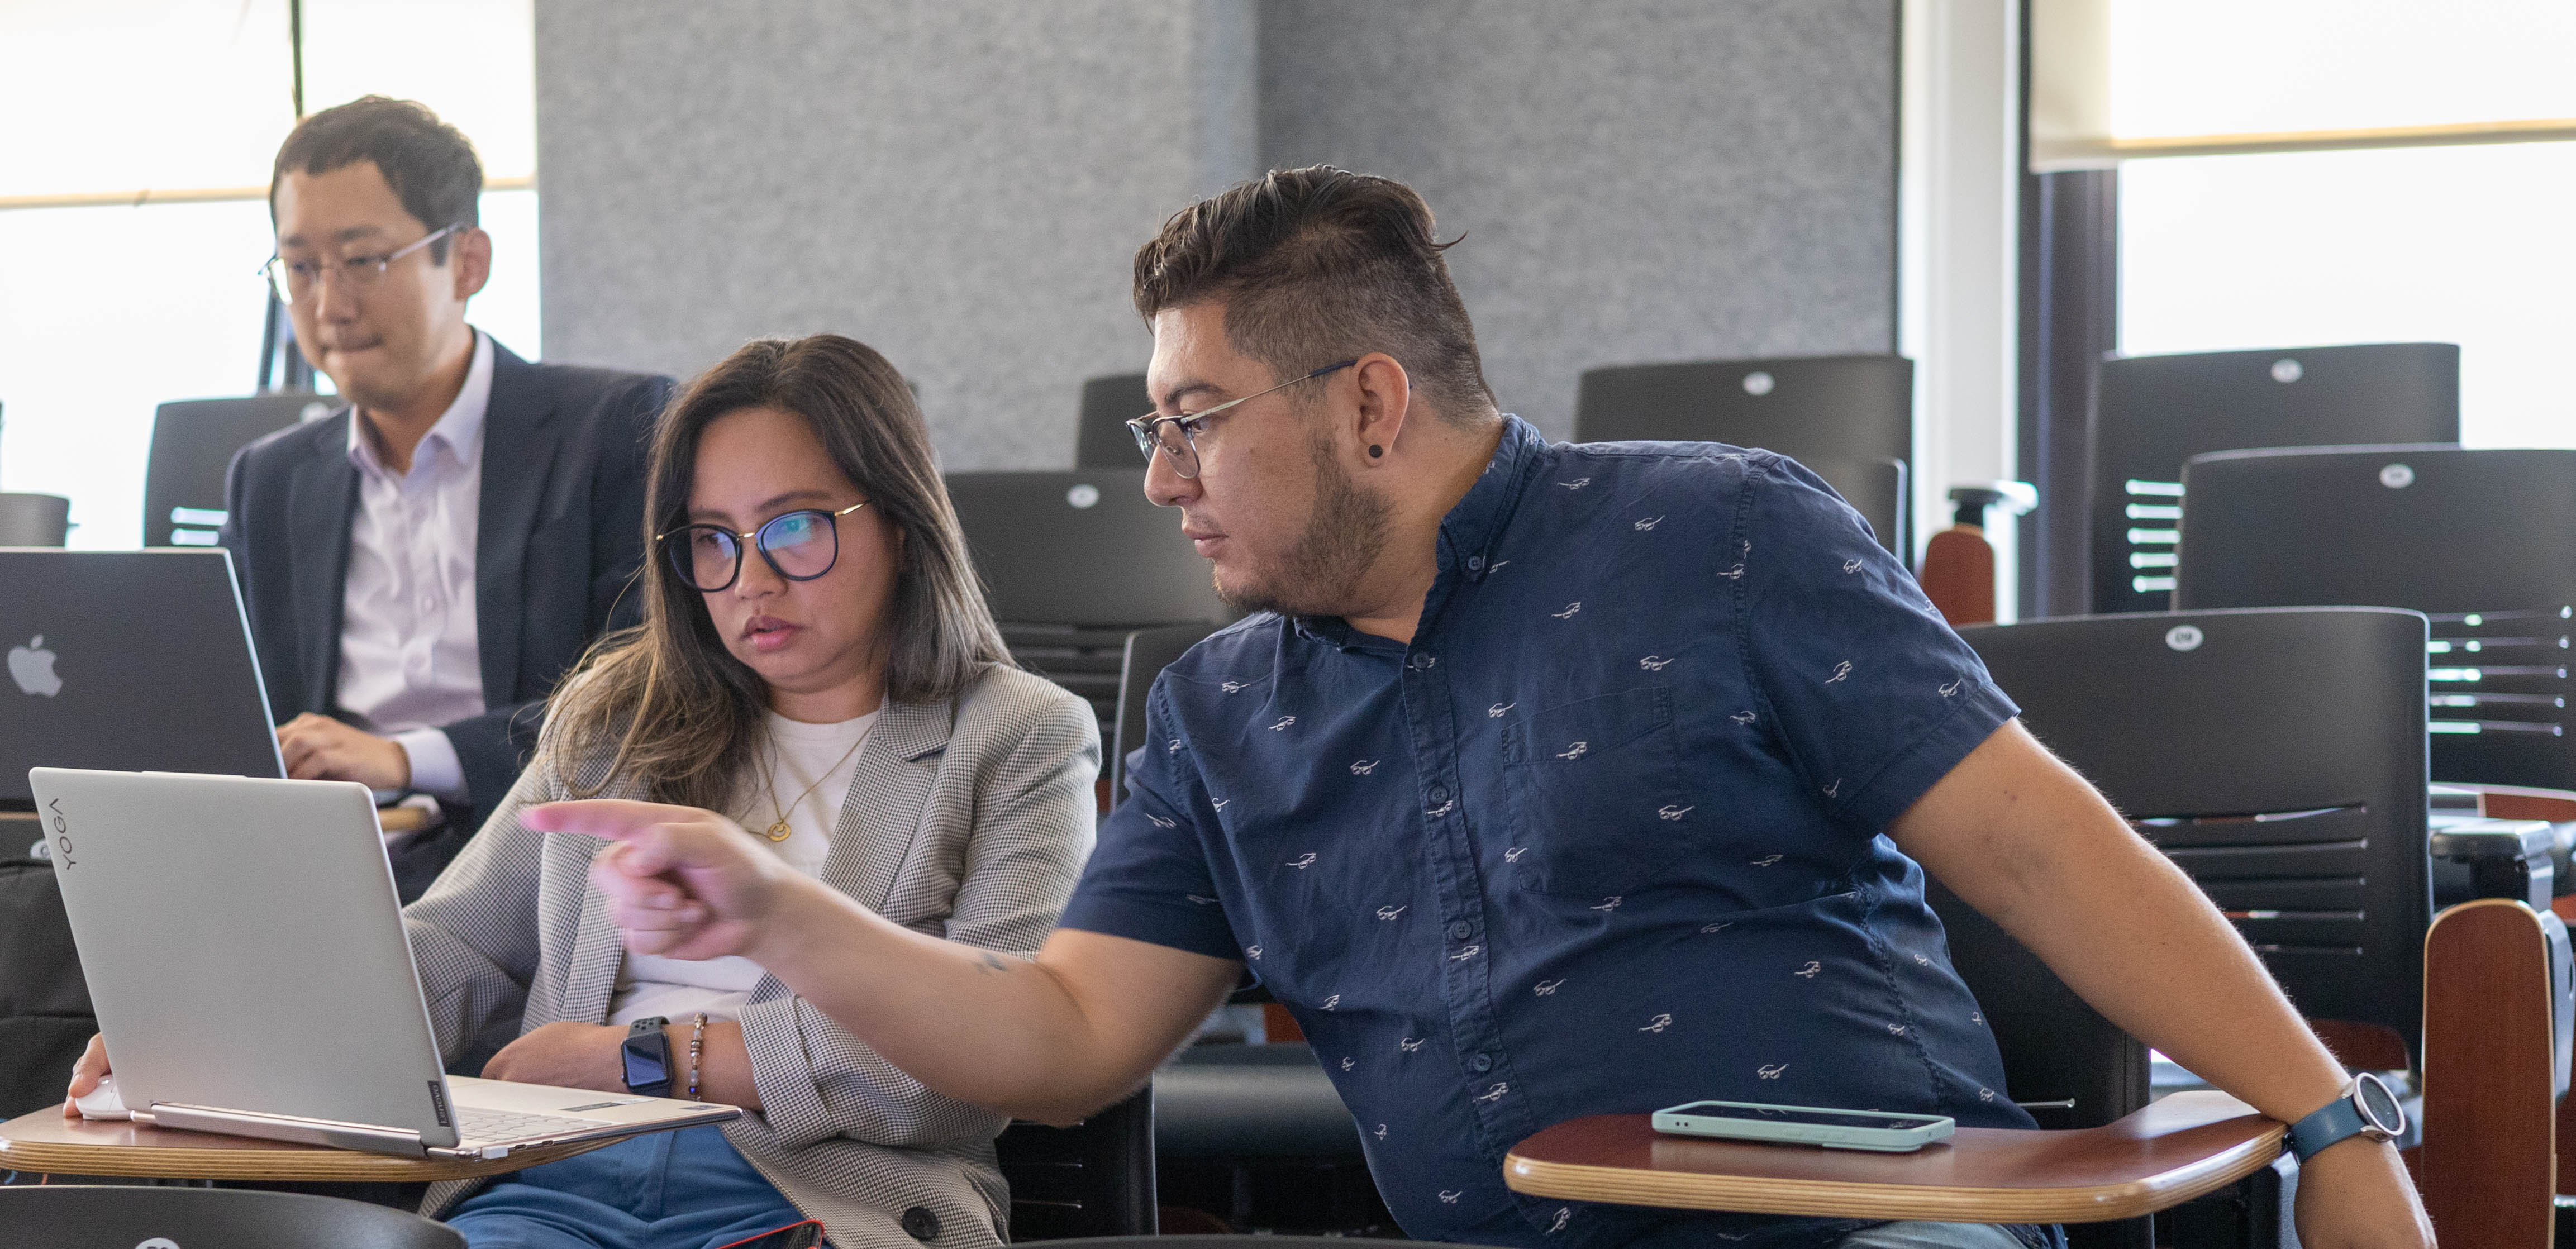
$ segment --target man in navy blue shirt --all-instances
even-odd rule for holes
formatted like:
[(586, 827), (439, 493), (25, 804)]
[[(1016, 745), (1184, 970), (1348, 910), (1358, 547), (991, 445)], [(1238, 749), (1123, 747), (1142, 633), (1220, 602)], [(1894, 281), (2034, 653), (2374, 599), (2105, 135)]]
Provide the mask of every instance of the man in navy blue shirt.
[[(2022, 940), (2117, 1023), (2276, 1118), (2296, 1120), (2344, 1095), (2347, 1080), (2211, 904), (2014, 721), (2015, 708), (1854, 513), (1808, 471), (1772, 453), (1706, 444), (1551, 445), (1494, 406), (1426, 205), (1401, 184), (1320, 168), (1273, 173), (1179, 213), (1137, 258), (1137, 305), (1154, 327), (1148, 494), (1174, 508), (1226, 597), (1254, 614), (1200, 644), (1155, 682), (1130, 784), (1054, 937), (1025, 965), (909, 933), (776, 869), (718, 816), (631, 804), (568, 804), (529, 822), (621, 838), (596, 871), (634, 948), (689, 957), (746, 952), (920, 1081), (1021, 1116), (1068, 1121), (1130, 1090), (1248, 968), (1294, 1013), (1360, 1124), (1381, 1193), (1412, 1236), (1511, 1245), (2017, 1246), (2053, 1243), (2051, 1230), (1694, 1214), (1521, 1197), (1503, 1185), (1503, 1153), (1553, 1122), (1708, 1098), (1935, 1113), (1975, 1126), (2029, 1126), (2006, 1092), (1997, 1049), (1924, 901), (1926, 868)], [(2393, 1149), (2364, 1137), (2317, 1152), (2302, 1177), (2299, 1227), (2309, 1247), (2431, 1243)]]

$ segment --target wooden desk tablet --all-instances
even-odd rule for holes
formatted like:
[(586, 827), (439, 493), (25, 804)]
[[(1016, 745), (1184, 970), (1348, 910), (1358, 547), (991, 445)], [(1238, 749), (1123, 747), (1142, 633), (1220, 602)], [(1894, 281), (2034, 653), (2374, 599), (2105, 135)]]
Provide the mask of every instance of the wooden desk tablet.
[(347, 1181), (414, 1182), (475, 1178), (514, 1171), (574, 1156), (629, 1138), (578, 1142), (516, 1150), (501, 1160), (417, 1158), (192, 1131), (141, 1126), (129, 1122), (66, 1120), (58, 1104), (0, 1124), (0, 1169), (40, 1174), (268, 1181)]
[(2287, 1129), (2221, 1092), (2177, 1093), (2110, 1125), (2071, 1131), (2021, 1131), (1960, 1127), (1951, 1141), (1903, 1155), (1678, 1137), (1655, 1133), (1644, 1114), (1592, 1116), (1551, 1127), (1521, 1142), (1506, 1157), (1505, 1182), (1515, 1191), (1537, 1196), (1644, 1206), (1817, 1216), (1998, 1223), (2079, 1223), (2138, 1217), (2227, 1186), (2274, 1161)]

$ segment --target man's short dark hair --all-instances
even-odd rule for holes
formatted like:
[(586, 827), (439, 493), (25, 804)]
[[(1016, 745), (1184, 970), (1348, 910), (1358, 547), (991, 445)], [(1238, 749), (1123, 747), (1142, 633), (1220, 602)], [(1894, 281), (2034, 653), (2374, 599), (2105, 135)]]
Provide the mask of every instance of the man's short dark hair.
[(1416, 191), (1394, 180), (1320, 165), (1276, 172), (1231, 188), (1174, 214), (1135, 258), (1134, 302), (1143, 317), (1209, 300), (1224, 300), (1226, 337), (1235, 350), (1271, 365), (1279, 380), (1374, 350), (1394, 356), (1443, 420), (1462, 426), (1480, 424), (1494, 410), (1471, 323), (1445, 263), (1430, 209)]
[[(467, 136), (420, 103), (370, 95), (310, 115), (297, 124), (277, 151), (269, 197), (274, 221), (276, 188), (289, 171), (318, 176), (362, 161), (372, 161), (405, 210), (432, 232), (450, 226), (478, 227), (483, 171)], [(444, 265), (450, 238), (442, 238), (430, 246), (432, 262)]]

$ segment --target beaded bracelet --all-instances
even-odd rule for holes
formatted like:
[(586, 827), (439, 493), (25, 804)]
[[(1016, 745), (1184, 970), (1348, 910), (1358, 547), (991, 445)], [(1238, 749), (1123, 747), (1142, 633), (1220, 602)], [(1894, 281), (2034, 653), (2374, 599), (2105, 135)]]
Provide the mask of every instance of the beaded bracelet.
[(705, 1013), (698, 1013), (694, 1016), (689, 1047), (689, 1079), (687, 1093), (689, 1100), (694, 1101), (699, 1098), (701, 1064), (704, 1030), (709, 1018)]

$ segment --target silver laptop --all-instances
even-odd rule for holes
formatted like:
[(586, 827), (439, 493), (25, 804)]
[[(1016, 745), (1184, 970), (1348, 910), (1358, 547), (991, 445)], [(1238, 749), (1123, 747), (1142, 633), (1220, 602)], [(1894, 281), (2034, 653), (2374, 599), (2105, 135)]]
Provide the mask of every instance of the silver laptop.
[(71, 551), (49, 548), (0, 548), (0, 651), (6, 651), (7, 680), (0, 683), (0, 811), (33, 809), (24, 778), (32, 767), (115, 767), (273, 777), (285, 776), (255, 653), (227, 551), (219, 550)]
[(147, 1124), (418, 1156), (499, 1158), (534, 1145), (607, 1138), (736, 1119), (736, 1107), (444, 1075), (368, 789), (354, 783), (38, 768), (28, 774), (123, 1106)]

